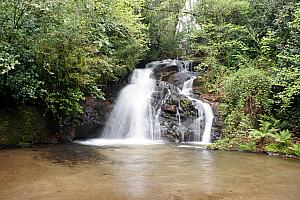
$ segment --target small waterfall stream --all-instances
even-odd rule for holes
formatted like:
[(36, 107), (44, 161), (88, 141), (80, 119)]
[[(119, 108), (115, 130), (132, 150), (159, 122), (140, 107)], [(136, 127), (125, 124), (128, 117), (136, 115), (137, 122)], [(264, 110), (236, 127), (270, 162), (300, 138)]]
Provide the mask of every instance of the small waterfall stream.
[[(213, 113), (211, 106), (209, 104), (197, 99), (191, 97), (192, 94), (193, 96), (193, 92), (192, 85), (193, 87), (193, 82), (196, 78), (197, 77), (193, 77), (185, 82), (184, 81), (183, 87), (181, 93), (182, 94), (188, 97), (193, 103), (193, 104), (198, 111), (198, 116), (194, 121), (194, 130), (195, 134), (193, 142), (194, 141), (199, 141), (206, 144), (210, 142), (211, 134), (211, 130), (214, 116)], [(202, 139), (201, 136), (202, 129), (201, 127), (202, 121), (205, 121), (204, 131), (202, 134)]]

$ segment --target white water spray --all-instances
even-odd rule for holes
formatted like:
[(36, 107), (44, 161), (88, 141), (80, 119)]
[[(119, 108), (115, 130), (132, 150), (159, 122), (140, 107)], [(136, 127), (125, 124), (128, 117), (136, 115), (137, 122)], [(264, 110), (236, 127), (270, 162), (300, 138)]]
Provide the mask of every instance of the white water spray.
[(192, 90), (193, 82), (196, 77), (192, 77), (192, 78), (184, 82), (183, 87), (181, 91), (181, 94), (188, 96), (192, 95), (193, 93), (193, 88)]
[[(193, 126), (195, 136), (193, 141), (197, 142), (206, 143), (204, 144), (210, 143), (211, 137), (211, 131), (214, 115), (211, 107), (209, 104), (197, 99), (190, 97), (193, 93), (193, 88), (192, 90), (193, 82), (196, 77), (192, 77), (192, 78), (184, 82), (183, 87), (181, 93), (182, 94), (188, 97), (189, 100), (193, 102), (194, 107), (198, 110), (198, 116), (194, 121), (194, 128)], [(204, 122), (204, 128), (200, 127), (203, 123), (204, 120), (205, 124)], [(202, 137), (201, 139), (201, 135), (202, 133)]]
[(155, 140), (160, 140), (160, 131), (154, 129), (159, 128), (156, 115), (153, 111), (151, 104), (151, 96), (154, 91), (155, 87), (155, 80), (151, 78), (152, 69), (136, 69), (133, 74), (130, 84), (123, 89), (120, 94), (103, 132), (102, 138), (111, 139), (125, 139), (148, 140), (146, 139)]

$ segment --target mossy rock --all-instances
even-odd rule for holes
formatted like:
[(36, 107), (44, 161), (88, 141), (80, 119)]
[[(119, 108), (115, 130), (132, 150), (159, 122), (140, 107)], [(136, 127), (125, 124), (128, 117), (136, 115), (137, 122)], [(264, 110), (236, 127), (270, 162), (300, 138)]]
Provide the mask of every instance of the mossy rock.
[(51, 120), (47, 119), (43, 116), (43, 112), (37, 107), (25, 106), (20, 106), (13, 109), (6, 109), (0, 111), (0, 145), (12, 145), (26, 143), (32, 143), (30, 144), (37, 143), (48, 142), (51, 140), (51, 136), (54, 132), (54, 129), (50, 122)]

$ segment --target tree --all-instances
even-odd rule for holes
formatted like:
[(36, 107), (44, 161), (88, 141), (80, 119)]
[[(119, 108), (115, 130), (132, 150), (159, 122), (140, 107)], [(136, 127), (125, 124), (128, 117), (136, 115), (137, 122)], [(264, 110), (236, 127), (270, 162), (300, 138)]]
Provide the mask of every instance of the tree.
[(149, 30), (148, 29), (149, 39), (149, 48), (150, 50), (147, 57), (144, 59), (148, 61), (164, 59), (170, 58), (174, 58), (181, 55), (181, 51), (179, 48), (179, 39), (176, 34), (176, 29), (178, 22), (180, 14), (184, 4), (183, 0), (177, 1), (179, 0), (146, 0), (143, 9), (142, 14), (144, 18), (143, 22), (148, 26)]

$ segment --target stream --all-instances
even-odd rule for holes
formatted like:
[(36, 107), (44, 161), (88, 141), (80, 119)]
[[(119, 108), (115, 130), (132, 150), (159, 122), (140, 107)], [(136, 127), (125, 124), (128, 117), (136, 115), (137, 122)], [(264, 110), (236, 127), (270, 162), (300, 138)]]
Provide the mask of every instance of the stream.
[(72, 200), (87, 199), (93, 200), (106, 199), (170, 199), (174, 200), (189, 199), (236, 199), (259, 200), (298, 200), (300, 195), (300, 160), (287, 159), (257, 154), (252, 154), (237, 152), (229, 152), (209, 151), (183, 144), (124, 145), (119, 144), (103, 146), (88, 146), (77, 144), (61, 145), (41, 146), (25, 149), (8, 149), (0, 150), (0, 199), (30, 199), (34, 200), (47, 199), (68, 199)]

